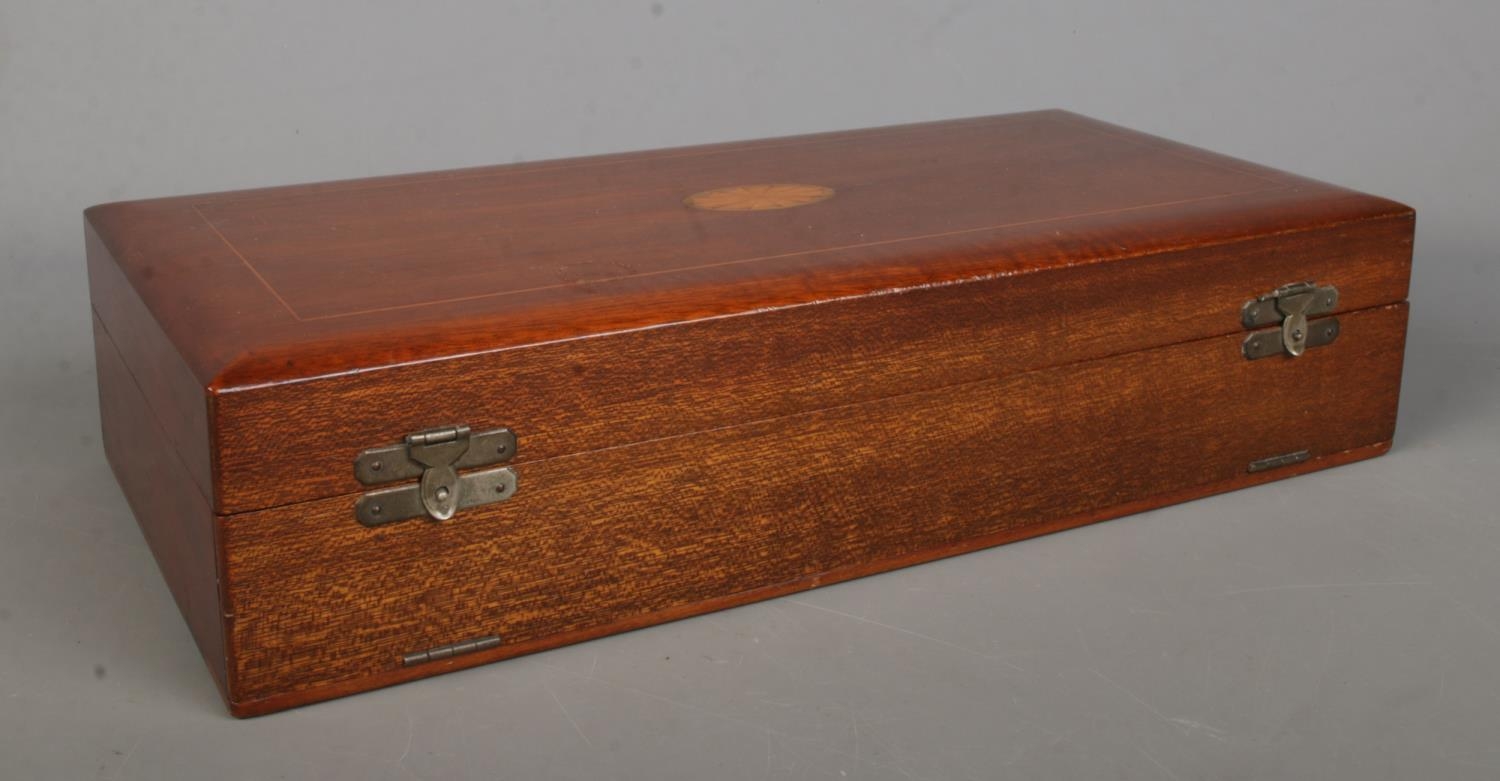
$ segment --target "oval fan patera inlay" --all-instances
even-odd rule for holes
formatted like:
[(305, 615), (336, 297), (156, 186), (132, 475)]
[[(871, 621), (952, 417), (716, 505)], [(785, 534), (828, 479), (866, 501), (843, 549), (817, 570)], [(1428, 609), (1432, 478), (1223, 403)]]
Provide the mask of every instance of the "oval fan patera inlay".
[(784, 209), (807, 205), (825, 200), (833, 196), (836, 192), (831, 188), (818, 185), (794, 183), (773, 183), (732, 186), (699, 192), (684, 198), (684, 203), (691, 208), (716, 211), (754, 211)]

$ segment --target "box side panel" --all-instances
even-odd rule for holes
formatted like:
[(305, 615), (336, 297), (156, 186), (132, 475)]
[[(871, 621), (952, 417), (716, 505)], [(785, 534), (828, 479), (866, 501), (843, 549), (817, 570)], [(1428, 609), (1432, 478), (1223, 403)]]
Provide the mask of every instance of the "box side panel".
[(160, 427), (167, 441), (179, 456), (192, 485), (204, 497), (211, 496), (213, 481), (206, 391), (146, 306), (92, 226), (86, 222), (85, 229), (91, 304), (144, 397), (148, 414)]
[(103, 443), (106, 455), (146, 540), (220, 690), (227, 693), (224, 624), (221, 612), (214, 516), (152, 412), (136, 380), (98, 316), (93, 317)]
[(350, 464), (364, 448), (399, 442), (406, 433), (438, 425), (509, 426), (522, 436), (521, 463), (793, 414), (1239, 331), (1241, 304), (1283, 285), (1308, 280), (1339, 287), (1343, 312), (1383, 305), (1406, 298), (1413, 223), (1409, 214), (1220, 245), (1014, 276), (994, 277), (618, 333), (218, 394), (216, 403), (219, 512), (237, 512), (360, 491)]
[[(248, 715), (431, 674), (1050, 531), (1383, 452), (1393, 433), (1406, 321), (1405, 303), (1342, 314), (1339, 340), (1297, 358), (1243, 359), (1239, 333), (674, 437), (519, 464), (519, 492), (506, 503), (469, 509), (447, 524), (415, 520), (372, 529), (355, 522), (351, 496), (226, 517), (222, 524), (236, 685), (230, 696), (236, 713)], [(403, 654), (491, 635), (501, 638), (498, 648), (415, 666), (403, 667)], [(1304, 450), (1310, 460), (1286, 469), (1248, 474), (1250, 462)]]

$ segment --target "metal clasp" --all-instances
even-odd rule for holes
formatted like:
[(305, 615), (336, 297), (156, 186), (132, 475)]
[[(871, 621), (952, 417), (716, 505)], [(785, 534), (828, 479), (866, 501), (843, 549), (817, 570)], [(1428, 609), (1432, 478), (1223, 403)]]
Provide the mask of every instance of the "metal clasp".
[(487, 466), (507, 461), (514, 457), (517, 447), (515, 434), (505, 427), (473, 435), (468, 426), (459, 425), (427, 430), (406, 435), (402, 444), (365, 450), (355, 461), (354, 476), (366, 486), (419, 477), (418, 484), (367, 492), (356, 504), (356, 518), (368, 527), (424, 516), (435, 522), (450, 520), (459, 509), (503, 501), (513, 495), (516, 489), (516, 473), (507, 467), (460, 475), (459, 469)]
[(1242, 308), (1242, 325), (1248, 329), (1280, 324), (1279, 332), (1265, 331), (1249, 335), (1241, 348), (1246, 359), (1253, 360), (1283, 353), (1295, 357), (1303, 355), (1307, 348), (1326, 345), (1334, 341), (1340, 332), (1337, 318), (1326, 318), (1313, 322), (1310, 317), (1336, 310), (1339, 298), (1338, 290), (1332, 285), (1319, 286), (1311, 282), (1301, 282), (1281, 287), (1270, 293), (1246, 302)]

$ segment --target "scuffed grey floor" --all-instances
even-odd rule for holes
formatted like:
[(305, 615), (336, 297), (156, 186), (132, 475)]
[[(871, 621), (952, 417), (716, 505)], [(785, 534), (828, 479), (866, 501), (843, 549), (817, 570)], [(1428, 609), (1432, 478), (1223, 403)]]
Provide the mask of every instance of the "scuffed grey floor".
[(5, 429), (11, 445), (0, 452), (0, 537), (0, 751), (7, 778), (211, 779), (676, 778), (982, 779), (987, 778), (1494, 778), (1500, 775), (1500, 457), (1500, 349), (1419, 345), (1411, 350), (1398, 446), (1383, 458), (1052, 536), (265, 718), (235, 722), (225, 712), (99, 451), (89, 367), (58, 365), (46, 376), (6, 377)]

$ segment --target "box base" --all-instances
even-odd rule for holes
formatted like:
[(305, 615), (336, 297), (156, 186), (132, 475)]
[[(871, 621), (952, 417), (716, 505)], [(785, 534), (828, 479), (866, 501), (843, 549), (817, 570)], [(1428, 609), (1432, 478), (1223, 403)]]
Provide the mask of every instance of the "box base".
[(257, 700), (228, 703), (230, 711), (235, 717), (248, 718), (508, 659), (800, 592), (827, 585), (1032, 538), (1333, 467), (1382, 455), (1392, 447), (1389, 440), (1265, 472), (1247, 473), (1236, 478), (1193, 487), (1037, 525), (1018, 528), (904, 556), (837, 569), (788, 582), (709, 599), (584, 630), (496, 648), (415, 667), (385, 671), (359, 679), (310, 688)]

